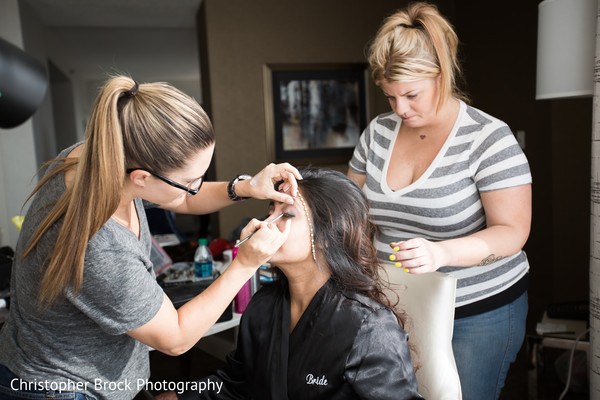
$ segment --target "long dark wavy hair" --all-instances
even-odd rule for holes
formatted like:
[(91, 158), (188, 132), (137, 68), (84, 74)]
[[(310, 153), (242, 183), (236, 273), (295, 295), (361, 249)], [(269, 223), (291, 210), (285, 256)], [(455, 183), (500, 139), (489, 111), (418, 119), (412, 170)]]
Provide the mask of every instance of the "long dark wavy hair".
[(393, 303), (384, 291), (387, 287), (379, 275), (385, 272), (378, 259), (372, 240), (377, 228), (372, 222), (369, 215), (369, 203), (361, 189), (351, 180), (343, 174), (335, 170), (306, 167), (299, 170), (304, 179), (298, 181), (299, 189), (310, 211), (316, 252), (322, 252), (330, 270), (332, 280), (339, 288), (355, 292), (370, 298), (394, 311), (402, 328), (406, 320), (406, 314), (397, 308), (398, 298)]

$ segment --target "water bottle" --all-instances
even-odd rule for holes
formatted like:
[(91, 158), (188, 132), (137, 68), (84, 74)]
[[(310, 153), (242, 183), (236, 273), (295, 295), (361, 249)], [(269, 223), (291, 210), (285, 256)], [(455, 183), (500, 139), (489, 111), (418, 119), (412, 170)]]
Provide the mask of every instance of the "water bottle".
[(195, 277), (201, 279), (212, 279), (213, 275), (213, 258), (210, 250), (207, 244), (207, 239), (203, 238), (198, 240), (198, 247), (195, 253), (194, 260)]

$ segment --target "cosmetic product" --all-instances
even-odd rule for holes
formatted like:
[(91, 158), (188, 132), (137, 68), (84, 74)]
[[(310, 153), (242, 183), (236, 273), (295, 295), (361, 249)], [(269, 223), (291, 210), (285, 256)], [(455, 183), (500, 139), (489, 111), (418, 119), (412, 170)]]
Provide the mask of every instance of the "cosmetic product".
[[(251, 282), (249, 279), (241, 288), (234, 298), (234, 309), (235, 313), (239, 313), (240, 314), (244, 312), (250, 300), (252, 294), (251, 291)], [(238, 249), (236, 246), (232, 250), (233, 259), (235, 259)]]
[[(242, 244), (248, 240), (253, 236), (255, 232), (254, 232), (248, 236), (235, 244), (234, 248), (237, 248)], [(273, 220), (269, 221), (267, 225), (269, 225), (275, 222), (279, 219), (285, 214), (283, 213), (281, 214), (275, 218)]]

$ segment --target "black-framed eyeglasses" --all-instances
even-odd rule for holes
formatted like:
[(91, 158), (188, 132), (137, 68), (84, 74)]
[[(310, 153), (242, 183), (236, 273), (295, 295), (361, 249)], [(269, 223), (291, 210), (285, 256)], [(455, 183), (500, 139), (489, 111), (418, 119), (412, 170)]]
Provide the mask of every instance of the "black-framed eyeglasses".
[[(187, 186), (176, 182), (166, 177), (147, 169), (141, 168), (132, 168), (126, 170), (127, 175), (136, 170), (141, 170), (147, 172), (166, 183), (172, 186), (187, 192), (187, 197), (191, 197), (197, 194), (202, 186), (204, 181), (204, 175), (198, 179), (192, 182)], [(195, 189), (192, 187), (199, 185)]]

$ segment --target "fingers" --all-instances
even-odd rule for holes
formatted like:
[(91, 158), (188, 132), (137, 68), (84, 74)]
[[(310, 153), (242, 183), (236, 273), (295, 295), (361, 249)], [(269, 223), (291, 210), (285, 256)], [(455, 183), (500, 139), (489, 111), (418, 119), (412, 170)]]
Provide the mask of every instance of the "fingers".
[(285, 203), (290, 205), (294, 204), (294, 199), (295, 198), (290, 195), (273, 190), (269, 197), (271, 199), (277, 202)]
[(291, 220), (285, 220), (284, 231), (280, 231), (276, 223), (268, 225), (268, 221), (264, 221), (260, 223), (259, 228), (252, 237), (249, 241), (257, 241), (262, 240), (266, 241), (272, 250), (273, 254), (286, 241), (290, 231)]
[[(298, 187), (297, 180), (301, 180), (302, 178), (298, 170), (288, 163), (283, 163), (279, 164), (271, 164), (267, 166), (258, 174), (252, 179), (250, 184), (253, 190), (252, 197), (263, 199), (269, 199), (290, 204), (293, 204), (293, 198), (298, 194)], [(273, 186), (277, 181), (284, 181), (276, 191)]]
[(390, 261), (407, 261), (417, 259), (422, 256), (423, 250), (422, 252), (423, 242), (419, 239), (411, 239), (407, 241), (396, 242), (390, 243), (390, 248), (391, 246), (393, 252), (390, 256)]
[(407, 250), (416, 248), (422, 245), (424, 240), (425, 239), (419, 238), (414, 238), (404, 241), (394, 242), (390, 243), (390, 247), (394, 248), (397, 247), (401, 250)]
[(288, 164), (285, 164), (275, 167), (280, 168), (286, 168), (286, 165), (293, 170), (286, 170), (280, 171), (278, 175), (274, 177), (273, 182), (283, 181), (277, 190), (272, 190), (272, 193), (268, 196), (273, 200), (290, 204), (294, 202), (293, 198), (297, 196), (298, 190), (297, 177), (300, 176), (298, 171), (295, 168)]
[(290, 194), (294, 197), (296, 197), (298, 192), (298, 186), (297, 179), (302, 179), (297, 169), (288, 164), (291, 169), (286, 171), (281, 174), (285, 184), (287, 184)]
[(242, 231), (242, 237), (246, 237), (251, 234), (253, 234), (251, 238), (238, 247), (238, 252), (236, 257), (243, 265), (256, 267), (257, 268), (262, 265), (271, 258), (288, 238), (291, 224), (291, 219), (285, 222), (283, 231), (280, 231), (276, 224), (269, 225), (267, 221), (260, 221), (253, 218)]
[[(286, 174), (290, 174), (291, 176), (288, 176), (288, 178), (292, 178), (293, 177), (294, 180), (301, 180), (303, 179), (297, 168), (293, 167), (291, 164), (287, 163), (282, 163), (275, 166), (284, 170)], [(287, 179), (286, 178), (282, 176), (283, 179)]]
[(261, 221), (255, 218), (254, 218), (242, 229), (241, 234), (241, 239), (245, 238), (259, 229), (263, 223), (263, 221)]
[(393, 252), (389, 256), (389, 260), (392, 261), (397, 268), (402, 268), (406, 272), (415, 274), (419, 274), (436, 271), (438, 267), (435, 264), (428, 241), (421, 238), (409, 239), (411, 240), (390, 243)]
[(390, 261), (394, 262), (394, 265), (398, 268), (403, 268), (407, 272), (411, 272), (407, 270), (410, 270), (416, 268), (424, 267), (431, 264), (430, 258), (425, 255), (421, 256), (411, 257), (407, 257), (401, 253), (394, 253), (389, 256)]

